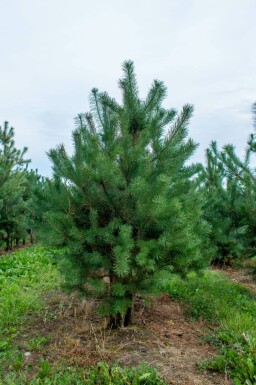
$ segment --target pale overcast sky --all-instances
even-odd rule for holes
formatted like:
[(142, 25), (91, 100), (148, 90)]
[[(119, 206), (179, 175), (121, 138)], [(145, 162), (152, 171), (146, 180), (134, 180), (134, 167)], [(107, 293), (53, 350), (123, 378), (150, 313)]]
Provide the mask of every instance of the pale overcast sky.
[(84, 0), (0, 0), (0, 55), (0, 122), (7, 120), (16, 128), (16, 143), (18, 147), (28, 146), (33, 168), (38, 168), (40, 173), (50, 175), (50, 163), (45, 153), (51, 148), (62, 142), (71, 150), (71, 132), (74, 127), (74, 118), (76, 113), (88, 111), (88, 96), (92, 87), (96, 87), (119, 99), (117, 81), (121, 74), (121, 63), (127, 59), (132, 59), (135, 63), (142, 98), (154, 78), (163, 80), (168, 88), (168, 96), (165, 106), (180, 109), (184, 103), (194, 103), (195, 111), (190, 127), (190, 136), (201, 144), (194, 158), (197, 161), (204, 161), (204, 151), (212, 139), (217, 140), (220, 145), (230, 142), (236, 145), (239, 155), (243, 153), (248, 134), (252, 131), (251, 114), (251, 105), (256, 99), (256, 0)]

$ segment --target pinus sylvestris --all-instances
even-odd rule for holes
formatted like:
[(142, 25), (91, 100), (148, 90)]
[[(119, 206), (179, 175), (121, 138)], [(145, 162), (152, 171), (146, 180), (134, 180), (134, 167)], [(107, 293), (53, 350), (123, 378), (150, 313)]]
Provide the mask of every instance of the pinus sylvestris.
[(207, 163), (202, 172), (203, 181), (203, 185), (206, 195), (206, 202), (204, 210), (205, 219), (210, 223), (211, 227), (210, 239), (215, 250), (214, 262), (219, 263), (229, 263), (233, 258), (237, 258), (241, 259), (254, 256), (256, 251), (256, 175), (255, 163), (256, 143), (256, 102), (252, 107), (252, 112), (254, 132), (250, 134), (244, 153), (243, 157), (238, 156), (235, 148), (232, 144), (228, 144), (219, 149), (216, 142), (212, 142), (206, 153), (207, 157)]
[(74, 150), (72, 157), (68, 155), (62, 144), (48, 153), (53, 165), (54, 176), (49, 186), (48, 198), (51, 204), (45, 215), (50, 231), (48, 237), (52, 243), (68, 246), (65, 258), (61, 265), (65, 275), (66, 285), (70, 290), (78, 290), (95, 295), (101, 299), (100, 311), (109, 317), (109, 326), (114, 328), (131, 324), (133, 303), (135, 295), (158, 294), (169, 282), (172, 272), (185, 274), (190, 270), (199, 270), (209, 261), (206, 254), (207, 224), (202, 220), (201, 209), (203, 203), (201, 194), (197, 192), (196, 177), (198, 167), (187, 162), (197, 146), (192, 140), (187, 138), (187, 127), (194, 108), (186, 103), (179, 114), (173, 109), (165, 109), (162, 104), (167, 92), (163, 82), (154, 80), (145, 100), (140, 99), (133, 63), (127, 60), (123, 65), (123, 77), (119, 82), (123, 103), (118, 103), (106, 93), (93, 88), (90, 98), (91, 109), (89, 113), (79, 114), (75, 121), (77, 126), (72, 135)]
[(9, 126), (8, 122), (4, 122), (3, 127), (0, 126), (0, 240), (6, 244), (6, 250), (11, 250), (15, 240), (17, 245), (20, 239), (25, 238), (30, 224), (30, 199), (26, 169), (30, 160), (23, 159), (28, 149), (26, 147), (20, 150), (15, 147), (14, 132), (14, 128)]

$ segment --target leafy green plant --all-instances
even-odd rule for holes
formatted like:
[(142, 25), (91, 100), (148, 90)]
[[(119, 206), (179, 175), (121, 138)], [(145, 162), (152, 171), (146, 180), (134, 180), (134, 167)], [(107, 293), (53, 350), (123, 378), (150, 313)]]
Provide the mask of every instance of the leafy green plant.
[(49, 342), (49, 337), (44, 337), (38, 337), (30, 340), (27, 345), (28, 349), (38, 351), (46, 344)]
[(0, 341), (0, 353), (5, 351), (9, 348), (10, 344), (6, 341)]
[(22, 367), (24, 363), (24, 359), (22, 354), (21, 352), (19, 353), (18, 354), (13, 364), (13, 366), (14, 370), (19, 371)]
[(39, 372), (38, 373), (38, 377), (41, 379), (45, 378), (49, 376), (51, 371), (51, 366), (49, 362), (45, 360), (40, 360), (39, 366), (40, 366)]

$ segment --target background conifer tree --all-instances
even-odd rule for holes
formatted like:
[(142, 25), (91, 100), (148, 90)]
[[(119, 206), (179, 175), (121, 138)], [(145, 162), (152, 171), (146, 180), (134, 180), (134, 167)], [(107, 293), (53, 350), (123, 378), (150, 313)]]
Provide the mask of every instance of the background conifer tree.
[(217, 147), (216, 141), (212, 143), (206, 154), (206, 165), (203, 169), (202, 177), (204, 181), (203, 186), (206, 198), (204, 210), (204, 217), (211, 225), (211, 229), (210, 238), (214, 252), (212, 262), (216, 264), (221, 264), (230, 263), (234, 257), (239, 257), (245, 252), (244, 235), (247, 230), (246, 226), (242, 225), (241, 218), (240, 207), (243, 197), (243, 192), (241, 187), (237, 180), (226, 173), (225, 167), (219, 158), (220, 153)]
[(27, 229), (28, 205), (26, 194), (27, 187), (26, 168), (29, 161), (23, 158), (27, 151), (27, 147), (20, 150), (16, 149), (14, 141), (14, 129), (5, 122), (2, 128), (0, 126), (0, 228), (1, 238), (5, 240), (7, 250), (11, 249), (14, 240), (18, 241), (21, 238), (25, 238)]
[[(203, 171), (204, 187), (206, 192), (205, 219), (212, 225), (211, 238), (212, 242), (215, 247), (215, 259), (221, 262), (224, 262), (231, 258), (236, 257), (240, 258), (254, 255), (256, 251), (256, 178), (255, 159), (251, 156), (256, 152), (255, 139), (255, 133), (252, 133), (249, 138), (245, 154), (243, 159), (239, 158), (236, 153), (234, 146), (230, 144), (223, 147), (220, 151), (214, 141), (207, 151), (207, 164)], [(254, 103), (252, 108), (254, 128), (256, 129), (256, 103)]]
[(74, 153), (70, 157), (62, 144), (50, 151), (49, 156), (53, 164), (54, 177), (48, 184), (48, 208), (44, 217), (49, 228), (48, 237), (52, 243), (67, 246), (67, 252), (62, 265), (68, 289), (88, 292), (101, 298), (101, 311), (109, 317), (109, 327), (127, 326), (131, 321), (134, 295), (159, 294), (162, 288), (169, 283), (170, 274), (175, 273), (185, 274), (191, 270), (197, 270), (204, 267), (208, 263), (207, 248), (207, 224), (202, 218), (202, 195), (197, 190), (196, 174), (199, 166), (186, 163), (197, 147), (193, 140), (187, 138), (187, 127), (193, 111), (192, 105), (185, 105), (179, 115), (174, 109), (165, 109), (162, 104), (168, 92), (162, 82), (154, 81), (145, 100), (140, 99), (133, 63), (128, 61), (123, 64), (124, 77), (119, 81), (123, 104), (119, 104), (106, 93), (93, 88), (90, 99), (92, 112), (79, 115), (76, 120), (77, 127), (73, 134)]

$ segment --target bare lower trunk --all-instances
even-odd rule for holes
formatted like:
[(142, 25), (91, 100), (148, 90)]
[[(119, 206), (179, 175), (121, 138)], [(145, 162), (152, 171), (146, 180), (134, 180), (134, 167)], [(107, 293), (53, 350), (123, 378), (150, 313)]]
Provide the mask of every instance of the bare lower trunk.
[(114, 316), (110, 316), (108, 326), (108, 328), (112, 329), (116, 329), (129, 326), (132, 322), (133, 306), (133, 296), (130, 297), (131, 301), (131, 305), (126, 311), (124, 314), (118, 313)]
[(34, 235), (32, 229), (29, 229), (28, 231), (30, 239), (30, 243), (33, 244), (34, 244)]
[(110, 316), (108, 326), (108, 328), (112, 329), (116, 329), (129, 326), (132, 322), (132, 307), (128, 308), (125, 314), (118, 313), (118, 314), (114, 316)]
[(6, 239), (6, 251), (10, 251), (10, 240), (9, 235)]
[(122, 327), (122, 316), (119, 312), (117, 315), (113, 316), (111, 315), (109, 319), (108, 328), (111, 329), (117, 329)]

